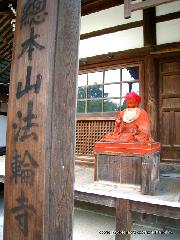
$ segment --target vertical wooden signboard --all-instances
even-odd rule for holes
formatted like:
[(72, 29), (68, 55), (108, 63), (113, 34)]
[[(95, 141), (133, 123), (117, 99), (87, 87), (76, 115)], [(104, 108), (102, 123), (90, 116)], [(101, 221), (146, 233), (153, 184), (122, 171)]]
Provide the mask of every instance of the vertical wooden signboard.
[(73, 184), (74, 178), (75, 109), (76, 101), (76, 82), (78, 67), (79, 20), (80, 18), (80, 0), (18, 0), (17, 13), (17, 19), (11, 75), (10, 94), (8, 114), (8, 124), (6, 166), (5, 201), (4, 240), (51, 240), (49, 239), (58, 240), (72, 239)]

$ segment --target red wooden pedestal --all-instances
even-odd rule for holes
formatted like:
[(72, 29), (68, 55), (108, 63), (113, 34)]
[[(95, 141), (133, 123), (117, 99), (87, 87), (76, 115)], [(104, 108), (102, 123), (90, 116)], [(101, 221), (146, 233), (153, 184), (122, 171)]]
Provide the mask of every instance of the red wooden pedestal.
[(157, 152), (160, 152), (160, 144), (159, 142), (145, 143), (131, 143), (113, 142), (97, 142), (95, 145), (95, 152), (98, 153), (124, 153), (145, 154)]
[(148, 194), (153, 195), (155, 191), (155, 187), (159, 180), (159, 172), (160, 150), (160, 143), (156, 142), (150, 143), (128, 143), (106, 142), (97, 142), (95, 146), (96, 162), (96, 180), (110, 181), (118, 183), (127, 184), (140, 185), (143, 194)]

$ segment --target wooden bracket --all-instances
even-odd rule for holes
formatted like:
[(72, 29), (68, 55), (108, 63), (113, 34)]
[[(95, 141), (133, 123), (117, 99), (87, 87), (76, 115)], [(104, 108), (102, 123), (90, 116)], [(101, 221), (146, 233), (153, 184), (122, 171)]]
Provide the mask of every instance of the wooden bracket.
[(138, 10), (142, 10), (143, 9), (157, 6), (165, 3), (169, 3), (174, 1), (176, 0), (145, 0), (141, 2), (136, 3), (132, 3), (132, 0), (124, 0), (124, 18), (130, 18), (131, 16), (131, 12)]

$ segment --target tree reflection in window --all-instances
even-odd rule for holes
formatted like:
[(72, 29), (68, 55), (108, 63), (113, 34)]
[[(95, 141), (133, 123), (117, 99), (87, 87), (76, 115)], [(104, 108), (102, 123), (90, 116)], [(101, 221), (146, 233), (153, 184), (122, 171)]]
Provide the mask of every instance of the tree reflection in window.
[(96, 83), (92, 86), (88, 86), (87, 89), (87, 98), (89, 99), (102, 98), (103, 90), (103, 86), (101, 85), (97, 85)]

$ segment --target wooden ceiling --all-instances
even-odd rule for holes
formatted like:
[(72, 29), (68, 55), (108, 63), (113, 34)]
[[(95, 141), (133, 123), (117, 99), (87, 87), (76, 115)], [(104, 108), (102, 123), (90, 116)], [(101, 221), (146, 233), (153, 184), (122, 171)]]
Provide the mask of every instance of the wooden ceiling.
[(15, 9), (16, 9), (16, 6), (17, 0), (0, 0), (0, 12), (10, 11), (9, 10), (9, 9), (8, 5), (11, 4), (12, 4)]
[(15, 18), (15, 17), (12, 12), (5, 12), (4, 14), (0, 15), (0, 58), (8, 60), (12, 60), (11, 59), (12, 52), (11, 52), (13, 44), (13, 38), (14, 34), (13, 31), (13, 27), (11, 23), (12, 19)]
[(13, 27), (11, 23), (12, 19), (16, 19), (12, 11), (9, 6), (11, 4), (15, 10), (16, 6), (16, 0), (0, 0), (0, 100), (3, 101), (7, 101), (8, 97), (9, 90), (10, 72), (10, 68), (12, 55), (13, 39), (14, 34), (13, 29)]

